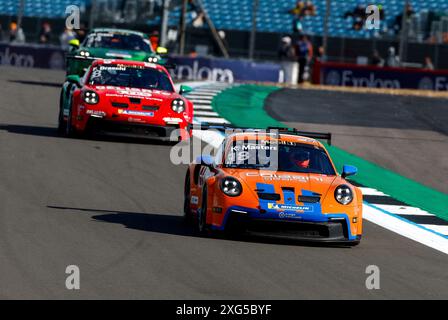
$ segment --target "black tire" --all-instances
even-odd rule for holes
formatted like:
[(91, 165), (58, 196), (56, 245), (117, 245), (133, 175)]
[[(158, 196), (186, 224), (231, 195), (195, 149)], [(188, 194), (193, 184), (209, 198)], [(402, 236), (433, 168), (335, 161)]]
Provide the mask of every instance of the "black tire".
[(76, 132), (75, 129), (72, 124), (72, 107), (70, 104), (69, 108), (69, 112), (68, 117), (66, 124), (66, 126), (65, 135), (68, 137), (74, 137), (76, 136)]
[(66, 122), (64, 121), (63, 110), (63, 92), (61, 91), (59, 107), (58, 124), (58, 134), (60, 135), (64, 135), (66, 132)]
[(193, 220), (193, 216), (191, 211), (190, 202), (191, 198), (190, 189), (190, 173), (188, 170), (186, 177), (185, 176), (184, 195), (184, 221), (187, 223), (191, 223)]
[(196, 224), (196, 228), (199, 234), (203, 235), (207, 235), (208, 231), (208, 230), (206, 222), (207, 202), (207, 191), (206, 187), (204, 187), (202, 195), (202, 199), (201, 203), (200, 210), (198, 213)]

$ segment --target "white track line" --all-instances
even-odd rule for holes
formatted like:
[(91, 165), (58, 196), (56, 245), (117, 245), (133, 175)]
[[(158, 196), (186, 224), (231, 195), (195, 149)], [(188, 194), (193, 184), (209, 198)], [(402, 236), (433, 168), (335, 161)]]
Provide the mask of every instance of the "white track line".
[(422, 226), (428, 229), (430, 229), (441, 234), (448, 236), (448, 226), (446, 225), (434, 225), (422, 224)]
[(199, 117), (195, 117), (196, 120), (201, 123), (201, 122), (205, 123), (222, 124), (227, 124), (230, 123), (226, 120), (222, 118), (215, 118)]
[(187, 95), (186, 97), (190, 100), (202, 100), (211, 102), (213, 100), (214, 96), (215, 95), (209, 96), (192, 95)]
[(213, 110), (212, 106), (208, 105), (194, 105), (194, 111), (196, 112), (198, 110), (209, 111)]
[(194, 103), (194, 101), (191, 102), (193, 102), (195, 107), (198, 106), (211, 106), (211, 103)]
[(374, 205), (368, 204), (365, 203), (363, 207), (363, 217), (367, 220), (387, 229), (432, 248), (442, 252), (448, 255), (448, 239), (438, 232), (430, 230), (429, 228), (413, 223), (401, 218), (388, 213), (378, 208)]
[(361, 187), (358, 189), (361, 189), (363, 195), (372, 196), (388, 196), (382, 192), (372, 188)]
[(194, 110), (194, 114), (196, 117), (198, 116), (213, 117), (220, 118), (219, 114), (213, 111), (198, 111), (198, 109), (196, 109)]
[(201, 103), (205, 104), (209, 104), (212, 102), (208, 100), (198, 99), (188, 99), (194, 103), (192, 104), (201, 104)]
[(376, 204), (372, 203), (372, 204), (381, 209), (389, 212), (395, 214), (404, 215), (408, 215), (429, 216), (433, 216), (435, 215), (429, 213), (429, 212), (423, 210), (415, 207), (406, 206), (392, 205), (388, 205)]
[(221, 92), (222, 90), (205, 89), (204, 89), (199, 89), (194, 91), (196, 92), (194, 93), (206, 93), (217, 94)]

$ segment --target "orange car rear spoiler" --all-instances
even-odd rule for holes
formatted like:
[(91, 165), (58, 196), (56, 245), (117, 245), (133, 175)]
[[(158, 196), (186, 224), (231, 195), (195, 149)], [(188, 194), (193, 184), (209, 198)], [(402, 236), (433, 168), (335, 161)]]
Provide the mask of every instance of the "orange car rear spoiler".
[(290, 134), (295, 135), (307, 137), (315, 139), (323, 140), (327, 141), (328, 144), (331, 145), (332, 139), (332, 135), (331, 133), (311, 132), (304, 131), (300, 131), (296, 129), (286, 128), (272, 127), (268, 127), (267, 130), (278, 130), (278, 133)]
[(241, 129), (239, 130), (256, 131), (265, 130), (270, 131), (274, 133), (281, 134), (289, 134), (327, 141), (330, 146), (332, 142), (332, 134), (330, 133), (312, 132), (300, 131), (296, 129), (276, 127), (269, 127), (266, 129), (258, 129), (243, 127), (238, 127), (226, 124), (222, 125), (217, 125), (205, 123), (200, 124), (195, 124), (191, 126), (192, 129), (199, 130), (211, 130), (211, 129), (225, 132), (227, 130), (236, 130)]

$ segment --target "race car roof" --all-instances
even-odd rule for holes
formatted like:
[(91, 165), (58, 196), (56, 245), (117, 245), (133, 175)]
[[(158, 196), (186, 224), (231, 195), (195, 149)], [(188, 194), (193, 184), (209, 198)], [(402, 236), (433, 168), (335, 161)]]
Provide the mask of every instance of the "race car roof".
[(265, 131), (267, 132), (258, 131), (250, 132), (244, 131), (246, 132), (239, 132), (233, 133), (228, 136), (228, 141), (239, 141), (248, 140), (263, 141), (261, 140), (268, 141), (279, 141), (292, 142), (311, 145), (321, 147), (323, 147), (322, 143), (315, 139), (298, 135), (283, 133), (278, 134), (273, 132)]
[(90, 33), (108, 33), (127, 34), (131, 34), (138, 35), (144, 37), (146, 36), (145, 33), (144, 33), (137, 31), (127, 29), (109, 28), (93, 28)]

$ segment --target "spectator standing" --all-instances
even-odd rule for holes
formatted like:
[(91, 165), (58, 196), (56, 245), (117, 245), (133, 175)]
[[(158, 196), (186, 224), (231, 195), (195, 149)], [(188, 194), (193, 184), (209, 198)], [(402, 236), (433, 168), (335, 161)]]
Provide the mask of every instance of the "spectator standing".
[(299, 17), (301, 17), (304, 13), (305, 5), (304, 1), (298, 0), (300, 1), (297, 1), (295, 6), (294, 8), (289, 10), (288, 12), (293, 15)]
[(325, 51), (323, 46), (319, 46), (317, 52), (315, 59), (316, 61), (320, 62), (324, 61), (325, 57)]
[(42, 25), (42, 27), (39, 34), (39, 43), (44, 44), (49, 43), (51, 39), (51, 35), (52, 29), (51, 31), (51, 26), (48, 22), (44, 22)]
[(384, 65), (384, 60), (380, 55), (378, 51), (379, 50), (374, 50), (372, 55), (370, 59), (370, 64), (374, 66), (381, 67), (385, 66)]
[(291, 37), (287, 36), (286, 36), (281, 39), (281, 41), (280, 46), (278, 52), (278, 58), (283, 61), (290, 61), (294, 60), (295, 55), (294, 53), (294, 49), (292, 45), (292, 41)]
[(17, 36), (18, 29), (17, 24), (18, 23), (12, 22), (10, 23), (9, 32), (9, 40), (10, 42), (14, 42), (16, 40)]
[(19, 43), (24, 43), (25, 41), (25, 36), (22, 28), (18, 26), (16, 22), (11, 22), (9, 30), (9, 40), (10, 42)]
[(305, 3), (302, 1), (296, 1), (296, 6), (292, 9), (288, 11), (292, 16), (293, 14), (293, 32), (296, 33), (300, 33), (303, 31), (303, 27), (301, 21), (302, 15), (303, 17), (305, 7)]
[(80, 29), (75, 29), (76, 37), (79, 41), (81, 44), (85, 39), (87, 34), (86, 30), (86, 26), (83, 24), (81, 24), (80, 27)]
[(400, 65), (400, 61), (399, 57), (396, 54), (395, 48), (394, 47), (390, 47), (388, 51), (388, 56), (386, 60), (386, 66), (389, 67), (399, 67)]
[(305, 72), (309, 67), (309, 62), (311, 61), (313, 54), (312, 49), (312, 45), (307, 36), (303, 35), (300, 35), (299, 39), (296, 44), (295, 49), (295, 50), (299, 65), (299, 75), (298, 80), (299, 84), (304, 82), (304, 78)]
[(303, 10), (303, 15), (306, 16), (315, 16), (317, 12), (316, 7), (312, 1), (307, 1)]
[(305, 2), (298, 0), (294, 8), (289, 10), (288, 13), (292, 14), (293, 16), (293, 32), (301, 33), (303, 31), (302, 18), (305, 16), (315, 16), (317, 11), (315, 6), (312, 1), (307, 1)]
[(366, 19), (366, 8), (363, 4), (358, 4), (352, 11), (348, 11), (344, 14), (344, 18), (346, 19), (350, 17), (353, 19), (352, 29), (360, 31), (363, 27)]
[(188, 9), (187, 9), (190, 14), (192, 21), (192, 25), (197, 28), (202, 27), (204, 24), (205, 15), (201, 8), (196, 4), (195, 0), (189, 0), (188, 3)]
[(59, 41), (60, 39), (60, 44), (63, 50), (68, 50), (70, 47), (69, 42), (72, 40), (76, 39), (76, 33), (71, 29), (65, 28), (63, 33), (60, 36)]
[[(403, 13), (401, 14), (396, 16), (395, 21), (393, 25), (393, 28), (396, 34), (397, 34), (401, 31), (403, 18)], [(415, 13), (411, 4), (408, 2), (407, 4), (406, 2), (405, 14), (406, 14), (405, 18), (408, 19), (414, 15)]]
[(424, 69), (429, 70), (433, 70), (435, 69), (432, 61), (430, 57), (428, 55), (426, 58), (425, 56), (424, 65)]
[(150, 35), (149, 40), (150, 38), (151, 47), (155, 53), (159, 45), (160, 36), (158, 31), (153, 31)]

